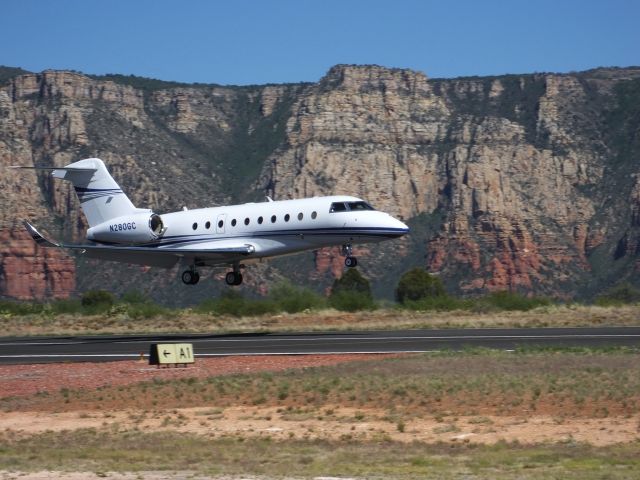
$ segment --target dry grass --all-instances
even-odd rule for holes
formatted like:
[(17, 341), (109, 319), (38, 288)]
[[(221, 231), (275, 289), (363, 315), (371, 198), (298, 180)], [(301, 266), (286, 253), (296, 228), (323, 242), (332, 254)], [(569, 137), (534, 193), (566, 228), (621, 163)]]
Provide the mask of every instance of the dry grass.
[(54, 315), (49, 314), (20, 316), (7, 314), (0, 316), (0, 326), (5, 336), (42, 335), (60, 334), (67, 335), (92, 334), (162, 333), (176, 332), (189, 333), (273, 332), (369, 329), (516, 327), (605, 326), (611, 325), (624, 326), (640, 326), (640, 305), (609, 307), (572, 305), (566, 306), (551, 305), (524, 312), (498, 312), (482, 313), (467, 311), (437, 312), (420, 312), (392, 309), (384, 309), (367, 312), (348, 313), (331, 310), (293, 314), (282, 314), (240, 318), (197, 313), (187, 310), (151, 318), (131, 319), (125, 313), (110, 316)]
[(430, 354), (378, 361), (359, 362), (276, 373), (263, 373), (221, 376), (202, 379), (159, 380), (131, 385), (84, 390), (63, 389), (52, 394), (2, 399), (0, 405), (5, 410), (105, 410), (204, 407), (221, 408), (238, 405), (260, 405), (302, 410), (311, 408), (314, 412), (337, 405), (344, 407), (385, 409), (401, 416), (431, 416), (435, 414), (488, 415), (527, 415), (532, 413), (556, 416), (601, 417), (637, 414), (640, 410), (640, 354), (615, 348), (612, 352), (586, 351), (582, 353), (562, 352), (534, 352), (512, 354), (492, 351), (482, 351), (453, 354)]
[[(619, 348), (609, 350), (499, 352), (487, 350), (421, 355), (275, 373), (238, 374), (200, 379), (166, 380), (88, 390), (61, 389), (58, 393), (1, 400), (0, 406), (8, 415), (34, 415), (36, 411), (48, 412), (50, 422), (68, 420), (94, 422), (95, 428), (34, 433), (5, 430), (0, 436), (0, 469), (16, 471), (183, 471), (187, 475), (228, 476), (249, 475), (267, 478), (312, 478), (322, 476), (370, 478), (511, 478), (516, 479), (573, 478), (582, 480), (639, 478), (640, 466), (638, 440), (598, 447), (576, 442), (570, 434), (549, 436), (559, 443), (522, 444), (496, 441), (483, 445), (468, 440), (470, 434), (481, 436), (510, 429), (505, 422), (537, 430), (536, 416), (545, 418), (563, 433), (582, 423), (596, 432), (625, 418), (625, 429), (634, 428), (640, 408), (640, 352)], [(414, 435), (416, 428), (437, 440), (401, 441), (399, 437)], [(219, 430), (219, 422), (227, 421), (238, 427), (229, 432)], [(295, 425), (297, 429), (294, 438), (283, 424)], [(275, 423), (283, 428), (280, 434), (268, 431)]]
[(322, 476), (368, 478), (413, 479), (423, 478), (528, 479), (562, 478), (586, 480), (599, 478), (618, 479), (637, 478), (640, 467), (637, 445), (619, 445), (598, 448), (572, 442), (562, 444), (529, 446), (501, 443), (490, 446), (467, 444), (401, 444), (384, 440), (375, 442), (333, 441), (273, 441), (269, 439), (244, 439), (237, 437), (212, 439), (201, 436), (132, 432), (123, 434), (85, 430), (72, 432), (50, 433), (27, 437), (4, 435), (0, 438), (0, 468), (7, 470), (32, 471), (48, 470), (106, 472), (183, 471), (187, 477), (197, 473), (219, 477), (257, 475), (263, 478), (312, 478)]

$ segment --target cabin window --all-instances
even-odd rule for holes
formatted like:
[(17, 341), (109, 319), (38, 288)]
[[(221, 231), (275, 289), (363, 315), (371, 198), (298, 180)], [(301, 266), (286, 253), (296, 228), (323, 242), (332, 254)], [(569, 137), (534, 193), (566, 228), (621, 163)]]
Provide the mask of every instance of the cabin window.
[(221, 228), (219, 229), (223, 228), (224, 223), (223, 220), (220, 220), (218, 223), (218, 228)]
[(234, 228), (235, 227), (237, 223), (236, 219), (232, 219), (231, 224)]
[(299, 221), (302, 221), (303, 219), (303, 214), (304, 213), (300, 212), (297, 217)]
[(348, 202), (347, 204), (349, 208), (349, 210), (353, 211), (370, 210), (375, 210), (373, 207), (366, 202), (362, 201), (357, 201), (359, 202)]
[(194, 230), (196, 230), (198, 226), (198, 225), (197, 223), (193, 223), (192, 228)]
[(247, 217), (248, 218), (245, 218), (244, 223), (247, 227), (249, 225), (250, 221), (251, 220)]
[(286, 214), (284, 218), (285, 222), (289, 222), (290, 218), (290, 215), (288, 214)]
[(261, 216), (259, 217), (258, 218), (258, 224), (262, 224), (263, 222), (263, 217)]
[(312, 220), (313, 219), (316, 219), (317, 217), (317, 212), (315, 211), (313, 211), (311, 215)]
[(205, 224), (205, 228), (208, 229), (210, 228), (211, 224), (210, 220), (209, 222), (208, 220)]
[(276, 215), (273, 215), (271, 218), (271, 223), (275, 223), (277, 218)]
[(347, 211), (347, 208), (344, 202), (335, 202), (331, 204), (330, 213), (341, 212)]

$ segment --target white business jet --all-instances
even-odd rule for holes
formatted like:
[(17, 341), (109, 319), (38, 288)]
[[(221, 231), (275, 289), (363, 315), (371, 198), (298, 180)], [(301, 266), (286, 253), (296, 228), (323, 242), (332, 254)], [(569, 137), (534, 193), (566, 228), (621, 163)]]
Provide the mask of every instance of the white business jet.
[(35, 242), (45, 247), (55, 247), (76, 250), (90, 258), (135, 264), (169, 268), (181, 262), (185, 269), (180, 277), (186, 285), (196, 285), (199, 280), (198, 267), (228, 266), (232, 269), (225, 276), (227, 285), (240, 285), (243, 279), (241, 270), (248, 261), (341, 244), (346, 267), (355, 267), (358, 261), (352, 254), (352, 244), (375, 242), (401, 237), (409, 232), (408, 226), (386, 213), (374, 210), (366, 201), (350, 196), (333, 196), (281, 201), (274, 201), (267, 197), (267, 202), (187, 210), (159, 215), (148, 209), (136, 208), (114, 180), (100, 159), (90, 158), (61, 167), (13, 167), (51, 170), (53, 177), (70, 181), (73, 185), (89, 225), (86, 244), (70, 244), (54, 242), (46, 238), (28, 222), (23, 222)]

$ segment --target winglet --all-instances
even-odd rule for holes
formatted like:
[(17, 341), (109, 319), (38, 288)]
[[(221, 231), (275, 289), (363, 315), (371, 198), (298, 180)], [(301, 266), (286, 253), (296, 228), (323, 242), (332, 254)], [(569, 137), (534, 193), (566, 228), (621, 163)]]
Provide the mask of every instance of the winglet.
[(60, 245), (56, 243), (49, 240), (40, 234), (37, 229), (28, 222), (24, 220), (23, 224), (30, 235), (36, 243), (45, 247), (60, 247)]

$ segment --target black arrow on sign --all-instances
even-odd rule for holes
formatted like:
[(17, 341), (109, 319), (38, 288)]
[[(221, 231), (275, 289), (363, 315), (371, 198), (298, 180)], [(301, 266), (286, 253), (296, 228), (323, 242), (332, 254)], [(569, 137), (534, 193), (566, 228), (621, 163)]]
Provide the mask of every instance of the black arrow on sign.
[(163, 354), (165, 358), (171, 354), (171, 352), (169, 352), (165, 350), (164, 349)]

